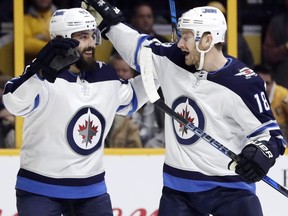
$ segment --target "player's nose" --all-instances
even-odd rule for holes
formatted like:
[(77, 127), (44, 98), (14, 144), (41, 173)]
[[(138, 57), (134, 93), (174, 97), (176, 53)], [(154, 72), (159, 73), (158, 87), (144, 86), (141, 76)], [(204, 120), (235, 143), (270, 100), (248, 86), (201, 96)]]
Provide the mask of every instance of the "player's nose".
[(181, 49), (181, 47), (182, 49), (184, 45), (183, 40), (181, 37), (177, 44), (177, 47)]
[(89, 39), (87, 41), (87, 45), (88, 47), (92, 47), (95, 48), (96, 47), (96, 43), (94, 38), (93, 37), (89, 37)]

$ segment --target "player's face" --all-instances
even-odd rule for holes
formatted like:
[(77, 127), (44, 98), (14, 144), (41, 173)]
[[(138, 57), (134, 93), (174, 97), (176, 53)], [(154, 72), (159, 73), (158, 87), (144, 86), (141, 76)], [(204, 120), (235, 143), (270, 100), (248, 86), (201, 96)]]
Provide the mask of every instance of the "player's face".
[(194, 39), (194, 35), (192, 31), (190, 30), (185, 30), (181, 31), (181, 37), (178, 43), (178, 47), (180, 48), (185, 55), (185, 61), (186, 65), (198, 65), (199, 63), (200, 55), (196, 48), (195, 40)]
[(118, 59), (114, 59), (112, 63), (119, 77), (125, 80), (127, 80), (133, 78), (133, 71), (131, 67), (123, 60)]
[(142, 33), (151, 34), (152, 31), (153, 33), (153, 28), (154, 20), (152, 8), (148, 7), (150, 6), (142, 5), (144, 6), (140, 6), (136, 11), (136, 14), (134, 18), (132, 20), (132, 25)]
[(85, 69), (87, 70), (93, 66), (95, 62), (95, 46), (96, 48), (95, 39), (95, 32), (91, 30), (87, 30), (85, 31), (77, 32), (72, 34), (72, 38), (78, 40), (79, 42), (78, 49), (77, 49), (80, 54), (80, 60), (76, 64), (79, 69)]
[(257, 74), (263, 79), (266, 84), (266, 90), (268, 95), (270, 94), (273, 82), (273, 80), (271, 76), (272, 75), (267, 74), (259, 73)]
[(37, 10), (43, 11), (47, 10), (51, 7), (52, 1), (53, 0), (33, 0), (32, 3)]

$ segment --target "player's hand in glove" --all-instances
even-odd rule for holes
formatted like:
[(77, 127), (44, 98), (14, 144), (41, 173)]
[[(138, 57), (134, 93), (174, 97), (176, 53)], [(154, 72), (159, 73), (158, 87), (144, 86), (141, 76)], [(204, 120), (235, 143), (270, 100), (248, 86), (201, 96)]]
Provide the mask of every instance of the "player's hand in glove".
[[(84, 0), (84, 2), (92, 6), (101, 16), (103, 20), (101, 22), (98, 27), (102, 34), (102, 37), (107, 39), (105, 36), (105, 34), (109, 31), (111, 26), (115, 25), (125, 20), (123, 14), (118, 8), (111, 5), (105, 0)], [(99, 16), (96, 15), (92, 13), (93, 16), (95, 17), (97, 25), (98, 25), (99, 19), (100, 21)]]
[(266, 141), (256, 141), (250, 144), (249, 144), (243, 148), (242, 152), (238, 155), (239, 159), (235, 165), (235, 161), (231, 161), (228, 166), (230, 170), (233, 165), (235, 166), (235, 172), (244, 178), (246, 181), (251, 183), (254, 182), (260, 181), (268, 172), (270, 168), (274, 165), (276, 158), (276, 157), (269, 148), (269, 143)]
[(87, 0), (83, 0), (85, 1), (81, 1), (80, 7), (86, 10), (95, 18), (97, 26), (99, 26), (99, 25), (103, 20), (102, 16), (87, 2)]
[(69, 38), (61, 38), (57, 37), (57, 38), (50, 40), (38, 54), (31, 64), (29, 70), (30, 70), (49, 82), (54, 83), (59, 73), (65, 70), (69, 69), (70, 65), (71, 65), (78, 61), (81, 55), (77, 51), (77, 46), (79, 45), (79, 41)]

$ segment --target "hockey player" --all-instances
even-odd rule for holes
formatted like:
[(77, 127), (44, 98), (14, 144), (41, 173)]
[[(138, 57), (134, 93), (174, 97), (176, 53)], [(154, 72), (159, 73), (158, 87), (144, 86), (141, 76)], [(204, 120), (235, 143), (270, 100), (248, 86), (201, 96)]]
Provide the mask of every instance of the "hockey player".
[(227, 27), (224, 15), (217, 9), (213, 7), (198, 7), (190, 10), (183, 14), (179, 20), (178, 26), (181, 33), (181, 38), (177, 44), (164, 44), (146, 35), (141, 35), (120, 21), (123, 19), (122, 13), (104, 0), (88, 0), (89, 4), (93, 6), (103, 19), (99, 26), (102, 33), (110, 40), (121, 55), (132, 67), (139, 69), (139, 54), (143, 46), (150, 47), (153, 53), (154, 77), (159, 81), (167, 105), (201, 129), (239, 155), (240, 161), (236, 164), (223, 154), (178, 123), (166, 115), (165, 124), (165, 135), (166, 151), (163, 176), (164, 184), (159, 210), (159, 216), (207, 216), (211, 214), (215, 216), (259, 216), (263, 215), (259, 200), (255, 193), (255, 183), (263, 177), (274, 164), (277, 157), (284, 153), (285, 144), (278, 126), (272, 114), (265, 90), (263, 81), (250, 69), (243, 63), (233, 57), (225, 57), (222, 52), (222, 45)]
[[(20, 159), (21, 163), (16, 185), (17, 207), (20, 216), (48, 216), (72, 215), (95, 216), (113, 216), (110, 198), (107, 192), (104, 177), (103, 156), (104, 140), (112, 124), (115, 113), (126, 114), (135, 111), (139, 105), (144, 104), (145, 97), (141, 94), (141, 85), (142, 81), (140, 77), (125, 83), (119, 80), (116, 72), (112, 66), (94, 60), (95, 44), (99, 42), (100, 36), (97, 32), (95, 18), (82, 8), (56, 10), (51, 19), (50, 26), (51, 41), (39, 52), (36, 59), (27, 67), (22, 75), (7, 82), (3, 97), (4, 104), (11, 113), (20, 116), (24, 116), (23, 144), (20, 153)], [(143, 99), (138, 101), (138, 96)]]

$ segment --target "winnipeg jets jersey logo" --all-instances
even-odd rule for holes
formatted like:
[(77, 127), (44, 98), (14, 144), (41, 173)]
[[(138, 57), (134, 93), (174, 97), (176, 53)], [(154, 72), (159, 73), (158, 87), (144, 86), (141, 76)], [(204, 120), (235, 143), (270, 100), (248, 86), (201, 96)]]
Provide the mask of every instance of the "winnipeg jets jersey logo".
[[(197, 127), (203, 130), (205, 125), (204, 116), (202, 111), (198, 105), (190, 98), (186, 97), (179, 97), (174, 101), (172, 105), (172, 109), (181, 116), (186, 119)], [(196, 134), (185, 127), (185, 126), (177, 121), (172, 119), (172, 123), (174, 132), (177, 140), (180, 144), (187, 145), (189, 145), (195, 143), (199, 138)]]
[(103, 135), (105, 127), (105, 122), (104, 118), (98, 111), (91, 107), (84, 107), (77, 111), (70, 121), (68, 125), (66, 133), (67, 135), (67, 140), (72, 149), (79, 154), (84, 155), (88, 155), (94, 152), (101, 146), (103, 139)]
[(251, 69), (247, 67), (245, 67), (241, 69), (240, 68), (239, 73), (235, 74), (235, 76), (245, 76), (246, 79), (249, 79), (253, 76), (257, 76), (257, 74)]
[(85, 119), (85, 124), (81, 125), (79, 125), (79, 130), (78, 128), (79, 134), (80, 136), (81, 134), (83, 141), (82, 139), (82, 143), (85, 143), (87, 148), (88, 144), (92, 144), (92, 140), (94, 136), (96, 136), (97, 133), (99, 131), (97, 130), (98, 126), (93, 125), (93, 119), (91, 122), (90, 117), (90, 115), (88, 115), (88, 119), (86, 121)]
[[(190, 111), (188, 111), (188, 106), (186, 103), (185, 109), (182, 109), (182, 112), (179, 113), (178, 111), (178, 115), (179, 115), (187, 120), (192, 123), (193, 123), (193, 122), (195, 118), (190, 115)], [(188, 133), (188, 129), (181, 123), (179, 123), (179, 133), (180, 131), (183, 138), (184, 134), (187, 134)]]

